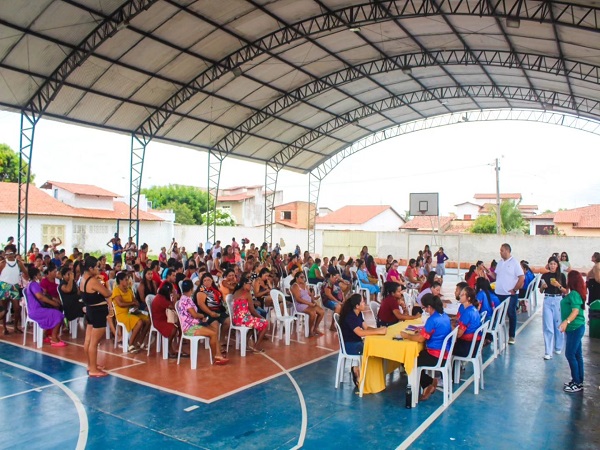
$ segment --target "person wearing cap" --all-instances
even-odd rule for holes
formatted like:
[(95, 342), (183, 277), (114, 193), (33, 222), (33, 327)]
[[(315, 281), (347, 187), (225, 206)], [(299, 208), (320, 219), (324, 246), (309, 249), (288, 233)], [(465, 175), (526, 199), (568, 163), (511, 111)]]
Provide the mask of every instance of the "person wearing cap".
[[(431, 294), (426, 294), (422, 299), (423, 311), (428, 313), (429, 317), (420, 333), (415, 335), (402, 331), (401, 335), (404, 339), (418, 342), (425, 343), (426, 347), (419, 354), (417, 361), (417, 366), (434, 366), (437, 364), (440, 354), (444, 354), (443, 358), (447, 361), (449, 354), (449, 348), (442, 348), (443, 342), (447, 335), (452, 332), (452, 328), (450, 319), (448, 315), (444, 313), (443, 304), (442, 300), (438, 297)], [(420, 401), (426, 400), (435, 392), (438, 383), (437, 379), (433, 378), (424, 371), (422, 371), (420, 381), (420, 386), (423, 391)]]
[(403, 291), (405, 287), (395, 282), (384, 282), (384, 297), (381, 303), (376, 319), (377, 326), (391, 326), (401, 321), (421, 318), (421, 314), (417, 314), (413, 316), (407, 314), (407, 308), (404, 300)]

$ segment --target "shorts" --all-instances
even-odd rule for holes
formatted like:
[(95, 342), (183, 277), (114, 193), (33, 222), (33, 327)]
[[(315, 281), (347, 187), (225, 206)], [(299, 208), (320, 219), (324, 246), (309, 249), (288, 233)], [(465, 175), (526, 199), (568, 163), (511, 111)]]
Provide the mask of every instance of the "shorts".
[(109, 313), (107, 304), (96, 305), (98, 306), (91, 305), (93, 306), (87, 305), (86, 308), (86, 317), (88, 324), (92, 326), (95, 329), (106, 328), (107, 324), (107, 317)]
[(10, 300), (16, 300), (22, 298), (22, 291), (18, 285), (12, 285), (5, 282), (0, 282), (0, 299), (5, 301)]
[(216, 321), (223, 325), (225, 321), (229, 318), (229, 315), (227, 313), (223, 312), (221, 312), (219, 316), (220, 317), (214, 318), (216, 317), (208, 317), (205, 323), (208, 325)]
[(194, 336), (196, 331), (201, 329), (204, 327), (201, 325), (193, 325), (184, 332), (184, 335), (189, 336)]
[(363, 341), (356, 341), (354, 342), (346, 342), (344, 343), (347, 355), (362, 355), (363, 353), (364, 345)]
[(336, 307), (340, 304), (339, 303), (332, 300), (323, 300), (323, 306), (331, 310), (335, 311)]

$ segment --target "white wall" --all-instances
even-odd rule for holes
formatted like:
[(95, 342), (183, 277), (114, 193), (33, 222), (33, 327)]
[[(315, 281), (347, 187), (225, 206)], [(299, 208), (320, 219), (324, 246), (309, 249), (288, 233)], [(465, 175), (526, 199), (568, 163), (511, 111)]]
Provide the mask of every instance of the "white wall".
[(58, 189), (57, 200), (76, 208), (96, 209), (113, 210), (113, 197), (101, 197), (81, 195), (77, 195), (63, 189), (55, 187), (51, 190), (43, 190), (54, 197), (54, 189)]
[(469, 203), (456, 206), (456, 212), (457, 218), (463, 220), (465, 215), (471, 215), (471, 219), (474, 220), (479, 216), (479, 206)]
[(363, 231), (398, 231), (399, 227), (404, 224), (401, 218), (390, 209), (389, 209), (365, 223), (362, 228)]

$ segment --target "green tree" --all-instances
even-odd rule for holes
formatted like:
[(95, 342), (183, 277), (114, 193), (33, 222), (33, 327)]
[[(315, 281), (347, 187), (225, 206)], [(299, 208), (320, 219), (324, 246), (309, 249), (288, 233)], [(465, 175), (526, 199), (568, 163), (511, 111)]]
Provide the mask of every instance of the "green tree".
[[(6, 182), (17, 183), (19, 180), (19, 154), (16, 152), (9, 146), (5, 144), (0, 144), (0, 182)], [(35, 176), (32, 173), (28, 181), (33, 184)], [(28, 166), (26, 165), (24, 170), (28, 170)]]
[(214, 205), (214, 200), (211, 198), (209, 203), (206, 190), (201, 189), (193, 186), (171, 184), (167, 186), (156, 186), (146, 189), (142, 189), (141, 193), (145, 195), (148, 200), (152, 202), (153, 207), (157, 209), (173, 209), (176, 215), (176, 222), (184, 224), (203, 224), (202, 214), (207, 211), (208, 207)]
[[(502, 233), (507, 233), (515, 231), (520, 231), (524, 233), (528, 233), (527, 224), (514, 201), (510, 201), (504, 200), (500, 206), (501, 230)], [(475, 221), (471, 229), (471, 233), (490, 234), (496, 233), (496, 207), (490, 211), (490, 215), (479, 216)]]
[(171, 209), (175, 214), (175, 222), (179, 224), (188, 225), (192, 225), (197, 224), (192, 211), (188, 205), (184, 203), (180, 203), (175, 201), (171, 201), (164, 206), (164, 209)]
[(214, 217), (211, 211), (209, 215), (209, 213), (204, 213), (202, 216), (204, 222), (208, 223), (209, 225), (213, 224), (213, 216), (217, 226), (237, 226), (234, 217), (229, 213), (219, 209), (217, 209)]

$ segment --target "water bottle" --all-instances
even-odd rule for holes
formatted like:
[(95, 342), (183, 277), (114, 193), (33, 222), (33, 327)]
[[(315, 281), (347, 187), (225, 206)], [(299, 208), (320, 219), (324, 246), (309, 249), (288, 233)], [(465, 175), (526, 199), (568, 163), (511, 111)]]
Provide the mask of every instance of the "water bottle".
[(405, 398), (405, 406), (407, 409), (411, 409), (412, 407), (412, 392), (411, 385), (409, 384), (407, 384)]

